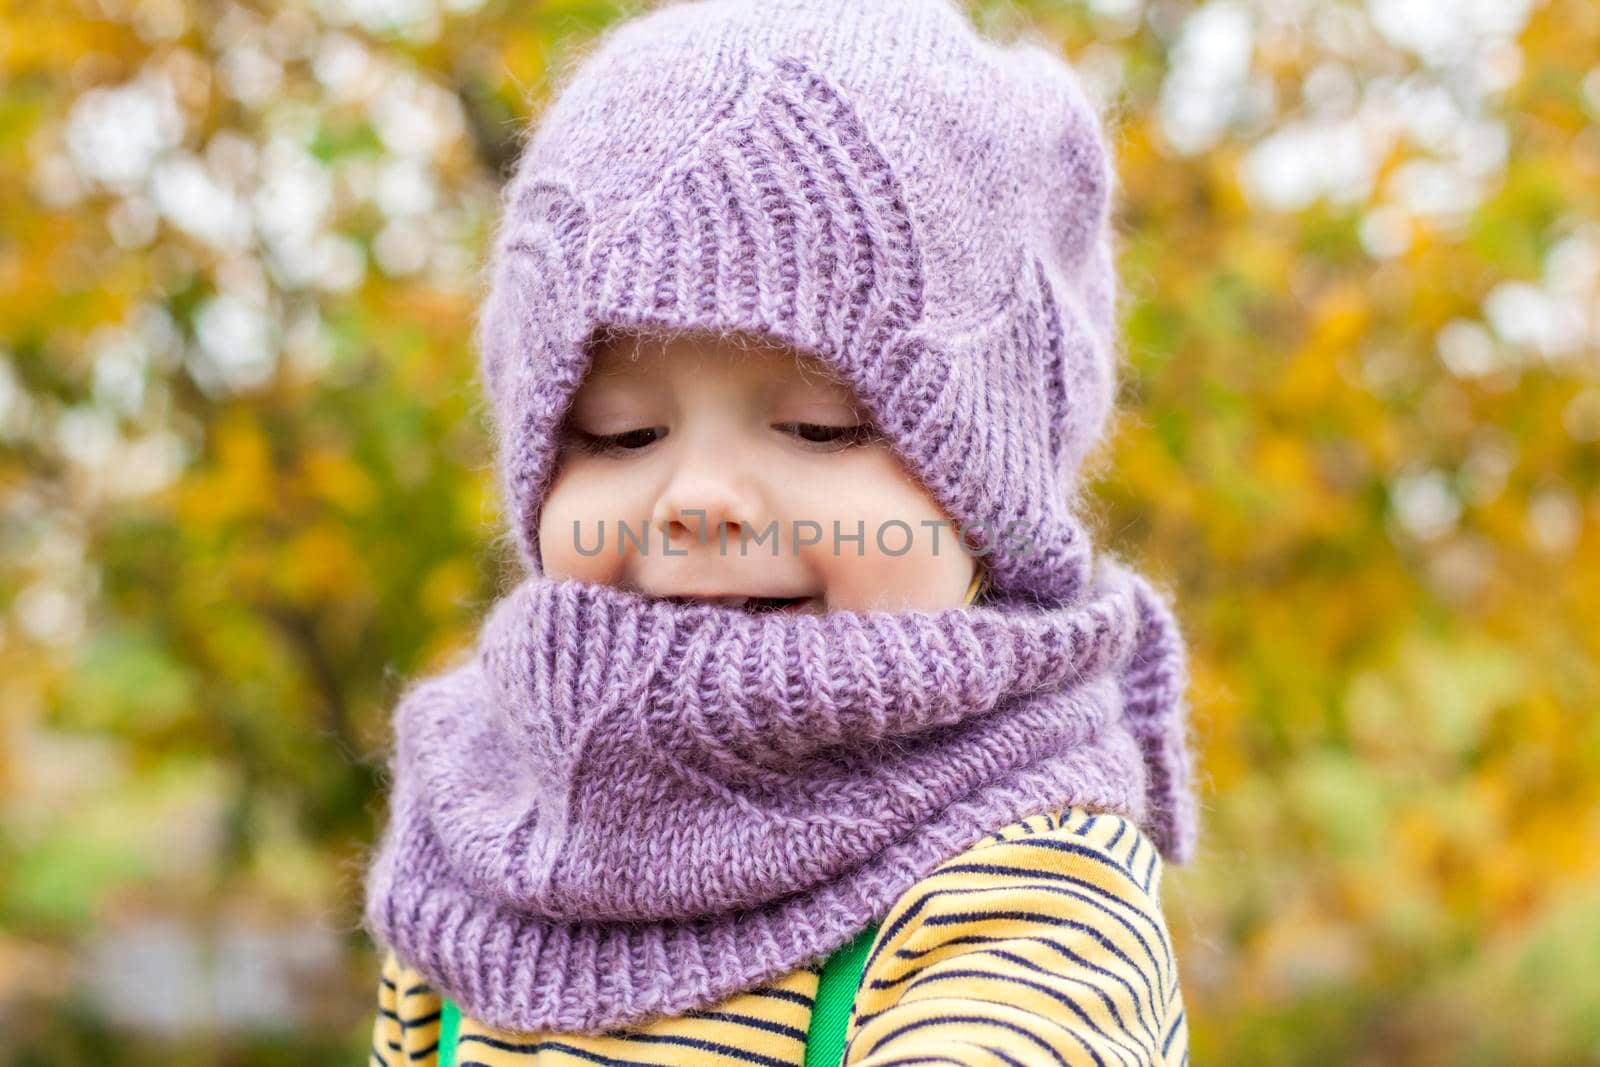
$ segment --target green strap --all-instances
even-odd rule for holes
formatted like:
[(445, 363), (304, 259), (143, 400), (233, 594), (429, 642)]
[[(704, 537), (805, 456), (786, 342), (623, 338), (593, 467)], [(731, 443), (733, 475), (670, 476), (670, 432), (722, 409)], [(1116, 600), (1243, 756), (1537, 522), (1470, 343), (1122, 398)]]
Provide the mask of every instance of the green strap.
[(456, 1048), (461, 1018), (459, 1009), (455, 1002), (447, 997), (443, 1001), (441, 1008), (441, 1026), (438, 1046), (437, 1067), (454, 1067), (456, 1056)]
[(844, 1057), (846, 1031), (868, 954), (878, 929), (878, 924), (874, 923), (832, 954), (826, 962), (821, 973), (808, 1033), (804, 1067), (839, 1067)]
[[(825, 963), (820, 976), (807, 1037), (804, 1067), (839, 1067), (844, 1055), (846, 1030), (869, 951), (878, 930), (878, 924), (874, 923), (832, 954)], [(438, 1045), (437, 1067), (454, 1067), (461, 1014), (454, 1001), (446, 996), (441, 1005), (441, 1027)]]

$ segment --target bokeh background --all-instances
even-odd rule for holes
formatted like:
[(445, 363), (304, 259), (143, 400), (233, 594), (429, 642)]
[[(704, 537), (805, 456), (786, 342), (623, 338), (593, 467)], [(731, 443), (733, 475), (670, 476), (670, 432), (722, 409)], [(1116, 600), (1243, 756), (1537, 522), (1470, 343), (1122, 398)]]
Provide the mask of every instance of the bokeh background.
[[(1600, 1064), (1600, 89), (1600, 6), (1589, 0), (1042, 0), (971, 6), (991, 33), (1041, 33), (1073, 59), (1114, 123), (1120, 163), (1127, 350), (1123, 415), (1095, 489), (1095, 535), (1177, 589), (1191, 647), (1204, 821), (1201, 856), (1165, 882), (1198, 1064)], [(345, 0), (274, 4), (187, 0), (2, 0), (0, 65), (0, 1064), (360, 1064), (369, 1038), (378, 960), (358, 925), (360, 876), (381, 824), (387, 715), (402, 684), (464, 646), (515, 565), (501, 529), (469, 331), (481, 257), (520, 131), (593, 36), (632, 5), (570, 0)]]

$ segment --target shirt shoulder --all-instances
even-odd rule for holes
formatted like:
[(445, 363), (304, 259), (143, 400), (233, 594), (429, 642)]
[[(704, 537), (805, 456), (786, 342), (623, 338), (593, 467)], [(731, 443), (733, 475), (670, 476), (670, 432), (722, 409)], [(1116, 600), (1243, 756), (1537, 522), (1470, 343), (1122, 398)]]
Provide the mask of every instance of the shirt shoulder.
[(418, 971), (402, 962), (391, 950), (386, 952), (382, 963), (369, 1064), (381, 1067), (436, 1067), (442, 1015), (442, 999), (424, 976)]
[(1131, 1063), (1164, 1067), (1187, 1063), (1187, 1031), (1176, 963), (1159, 899), (1163, 862), (1149, 838), (1126, 816), (1072, 807), (1021, 819), (968, 846), (905, 892), (883, 920), (867, 959), (848, 1032), (845, 1065), (863, 1067), (924, 1055), (961, 1058), (963, 1047), (975, 1062)]
[(1164, 863), (1150, 839), (1132, 819), (1117, 813), (1099, 812), (1081, 807), (1070, 807), (1021, 819), (979, 840), (936, 870), (935, 875), (979, 855), (994, 856), (984, 850), (1007, 845), (1046, 849), (1114, 865), (1129, 879), (1116, 884), (1129, 888), (1129, 882), (1137, 883), (1141, 894), (1158, 900)]

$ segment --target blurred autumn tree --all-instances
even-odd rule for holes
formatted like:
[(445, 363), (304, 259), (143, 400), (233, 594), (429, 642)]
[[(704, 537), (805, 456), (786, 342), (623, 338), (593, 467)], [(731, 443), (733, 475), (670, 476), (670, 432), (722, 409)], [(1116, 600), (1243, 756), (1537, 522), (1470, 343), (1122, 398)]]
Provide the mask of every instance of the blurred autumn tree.
[[(1072, 58), (1112, 116), (1119, 148), (1128, 359), (1122, 421), (1098, 489), (1097, 535), (1176, 588), (1192, 652), (1205, 822), (1201, 857), (1166, 883), (1198, 1063), (1600, 1063), (1600, 320), (1600, 8), (1588, 0), (1082, 0), (982, 3), (972, 8), (990, 30), (1040, 32)], [(0, 865), (0, 1064), (355, 1063), (365, 1057), (377, 964), (358, 924), (361, 871), (380, 824), (386, 717), (400, 686), (463, 646), (515, 565), (500, 531), (469, 334), (481, 253), (519, 132), (570, 59), (628, 4), (427, 0), (255, 5), (164, 0), (0, 3)]]

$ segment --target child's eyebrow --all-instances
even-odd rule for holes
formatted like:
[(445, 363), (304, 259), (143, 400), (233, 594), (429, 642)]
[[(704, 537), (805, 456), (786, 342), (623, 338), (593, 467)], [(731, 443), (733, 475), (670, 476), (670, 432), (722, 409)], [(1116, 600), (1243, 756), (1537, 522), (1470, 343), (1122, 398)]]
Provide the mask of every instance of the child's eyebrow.
[(795, 365), (801, 378), (808, 382), (816, 381), (849, 388), (850, 384), (843, 374), (831, 366), (813, 357), (806, 359), (797, 359)]
[(852, 392), (844, 383), (805, 381), (784, 379), (764, 383), (758, 393), (758, 402), (767, 406), (792, 403), (807, 403), (841, 407), (857, 414), (863, 409)]
[(595, 359), (579, 387), (580, 392), (602, 390), (608, 392), (619, 390), (643, 389), (650, 386), (659, 376), (654, 370), (646, 368), (639, 360), (613, 358), (606, 360)]
[(589, 380), (613, 380), (640, 376), (640, 363), (635, 360), (611, 358), (607, 359), (596, 358), (592, 363), (587, 376)]

